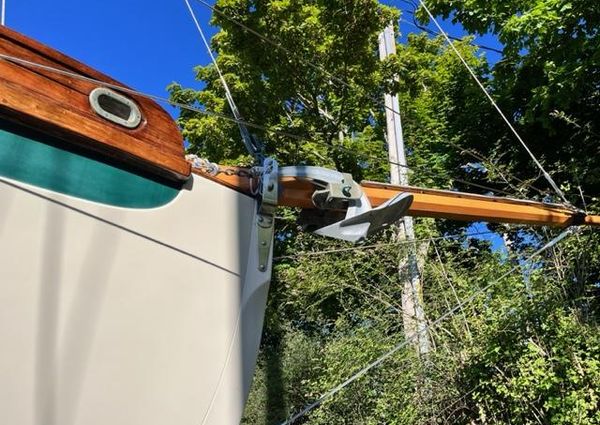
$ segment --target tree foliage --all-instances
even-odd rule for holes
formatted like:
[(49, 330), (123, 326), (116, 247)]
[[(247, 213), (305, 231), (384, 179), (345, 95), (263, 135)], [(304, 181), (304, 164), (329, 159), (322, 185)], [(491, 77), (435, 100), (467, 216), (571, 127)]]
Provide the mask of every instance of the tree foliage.
[[(510, 113), (524, 138), (547, 167), (553, 169), (557, 179), (570, 193), (577, 193), (575, 186), (580, 184), (586, 194), (596, 195), (600, 189), (600, 170), (594, 158), (600, 147), (600, 129), (598, 119), (600, 111), (600, 9), (594, 0), (471, 0), (465, 1), (429, 0), (432, 11), (463, 25), (467, 31), (480, 34), (491, 33), (504, 45), (503, 56), (493, 67), (490, 88), (502, 107)], [(530, 160), (521, 148), (513, 149), (512, 137), (501, 126), (499, 131), (494, 131), (485, 138), (485, 145), (476, 137), (470, 137), (470, 144), (486, 155), (501, 156), (505, 162), (511, 163), (511, 172), (522, 178), (527, 178), (535, 173)], [(426, 21), (425, 12), (421, 9), (418, 15)], [(575, 195), (571, 200), (582, 204)], [(482, 122), (480, 117), (472, 122)], [(545, 185), (539, 178), (538, 185)]]

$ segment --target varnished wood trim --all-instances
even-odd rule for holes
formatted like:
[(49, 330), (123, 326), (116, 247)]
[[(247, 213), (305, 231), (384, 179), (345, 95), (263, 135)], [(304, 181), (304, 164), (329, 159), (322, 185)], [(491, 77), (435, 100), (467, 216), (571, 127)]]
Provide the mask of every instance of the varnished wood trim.
[[(413, 194), (414, 200), (408, 212), (409, 216), (440, 218), (462, 221), (481, 221), (556, 226), (562, 227), (577, 224), (600, 226), (600, 216), (583, 216), (558, 204), (552, 204), (450, 191), (384, 184), (372, 182), (364, 182), (360, 184), (373, 206), (378, 206), (402, 191)], [(315, 208), (311, 198), (315, 188), (309, 180), (295, 177), (284, 177), (280, 179), (279, 198), (279, 205), (304, 208)], [(246, 194), (251, 194), (250, 179), (222, 174), (210, 176), (199, 173), (205, 177)]]
[[(127, 94), (139, 107), (143, 116), (143, 123), (135, 129), (124, 128), (97, 115), (89, 106), (88, 95), (93, 89), (101, 85), (31, 66), (0, 60), (0, 116), (15, 122), (49, 134), (72, 144), (104, 154), (113, 159), (138, 166), (150, 172), (175, 180), (186, 180), (190, 174), (190, 166), (184, 159), (183, 141), (177, 126), (171, 117), (155, 102), (142, 96)], [(77, 61), (5, 27), (0, 27), (0, 52), (12, 56), (71, 72), (110, 84), (125, 87), (111, 78)]]

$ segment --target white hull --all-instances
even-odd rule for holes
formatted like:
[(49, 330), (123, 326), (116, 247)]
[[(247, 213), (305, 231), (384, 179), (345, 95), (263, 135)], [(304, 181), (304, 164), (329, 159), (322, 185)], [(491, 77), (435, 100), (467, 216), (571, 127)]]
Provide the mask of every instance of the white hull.
[(9, 180), (0, 179), (0, 424), (37, 425), (159, 425), (238, 424), (253, 375), (271, 271), (258, 272), (254, 200), (207, 180), (195, 176), (192, 190), (183, 190), (168, 206), (147, 210), (115, 208), (51, 192)]

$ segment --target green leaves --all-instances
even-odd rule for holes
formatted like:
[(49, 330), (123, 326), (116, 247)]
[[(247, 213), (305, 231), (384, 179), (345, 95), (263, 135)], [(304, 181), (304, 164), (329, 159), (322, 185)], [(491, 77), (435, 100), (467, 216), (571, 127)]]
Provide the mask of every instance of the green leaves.
[(489, 415), (521, 423), (528, 423), (536, 418), (540, 419), (545, 418), (549, 423), (564, 424), (578, 423), (585, 424), (597, 424), (596, 415), (600, 393), (597, 382), (600, 377), (598, 373), (598, 334), (593, 328), (578, 322), (570, 311), (560, 310), (542, 309), (536, 320), (527, 320), (529, 328), (522, 331), (520, 335), (514, 337), (520, 339), (521, 343), (504, 344), (502, 351), (496, 354), (491, 379), (477, 394), (475, 399)]
[[(579, 181), (586, 191), (597, 193), (600, 189), (597, 178), (598, 166), (590, 162), (587, 152), (596, 152), (600, 147), (600, 141), (597, 116), (600, 112), (600, 11), (595, 0), (470, 0), (466, 1), (430, 0), (429, 4), (432, 11), (463, 25), (467, 31), (483, 34), (490, 33), (496, 35), (504, 47), (504, 56), (493, 67), (490, 88), (494, 97), (509, 116), (513, 116), (519, 131), (533, 151), (551, 171), (559, 183)], [(471, 138), (469, 144), (487, 157), (495, 148), (505, 150), (516, 141), (506, 136), (508, 130), (503, 125), (494, 125), (485, 138)], [(528, 157), (518, 148), (509, 154), (513, 166), (511, 172), (521, 179), (528, 179), (536, 174)], [(564, 122), (553, 118), (556, 109), (580, 123), (580, 129), (576, 129)], [(490, 118), (473, 108), (473, 122), (484, 123)], [(575, 171), (568, 165), (571, 160), (579, 165)], [(420, 19), (427, 21), (423, 11), (419, 11)], [(572, 202), (581, 202), (573, 193)], [(544, 181), (534, 182), (539, 186), (545, 185)]]

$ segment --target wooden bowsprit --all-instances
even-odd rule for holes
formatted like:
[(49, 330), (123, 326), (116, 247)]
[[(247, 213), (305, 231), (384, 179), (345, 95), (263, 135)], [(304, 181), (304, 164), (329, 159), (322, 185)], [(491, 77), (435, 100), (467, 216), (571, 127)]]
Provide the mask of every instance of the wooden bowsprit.
[[(430, 189), (407, 186), (398, 186), (367, 181), (357, 185), (368, 199), (372, 207), (377, 207), (401, 193), (407, 193), (413, 196), (413, 202), (405, 213), (410, 216), (440, 218), (461, 221), (484, 221), (498, 223), (510, 223), (530, 225), (542, 225), (560, 227), (566, 227), (574, 225), (600, 226), (600, 215), (588, 215), (584, 212), (571, 209), (561, 204), (539, 202), (445, 190)], [(300, 176), (279, 176), (279, 205), (307, 209), (316, 209), (312, 194), (321, 187), (312, 179)], [(212, 177), (200, 172), (203, 176), (247, 194), (251, 196), (253, 184), (250, 179), (238, 176), (245, 174), (236, 172), (235, 175), (219, 174)], [(228, 167), (233, 170), (240, 171), (238, 167)]]

